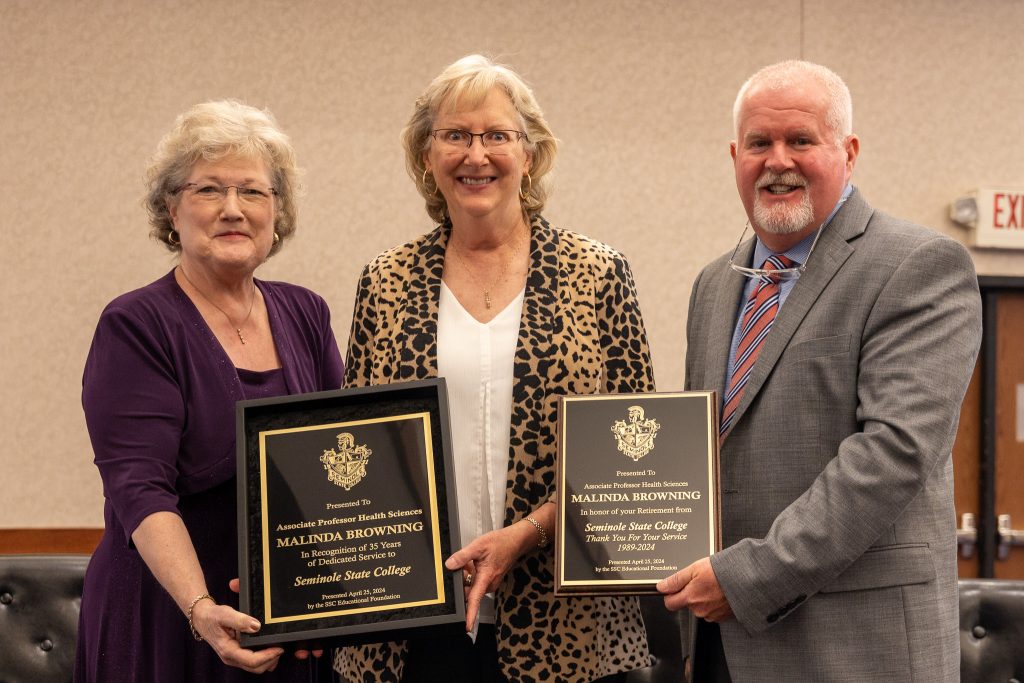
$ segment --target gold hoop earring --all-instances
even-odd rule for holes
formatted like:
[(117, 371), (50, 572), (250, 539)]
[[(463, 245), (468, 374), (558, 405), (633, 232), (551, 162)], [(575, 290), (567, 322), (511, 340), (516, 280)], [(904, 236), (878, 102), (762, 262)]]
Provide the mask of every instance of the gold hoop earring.
[(519, 195), (522, 200), (526, 201), (528, 197), (532, 190), (532, 178), (528, 172), (525, 176), (528, 182), (528, 186), (525, 192), (523, 191), (521, 183), (521, 186)]
[(177, 231), (172, 228), (168, 234), (166, 239), (169, 245), (173, 247), (180, 246), (180, 237)]
[(275, 231), (273, 237), (273, 242), (274, 244), (278, 244), (280, 242), (281, 238), (278, 232)]
[[(429, 172), (429, 169), (425, 168), (421, 179), (421, 183), (425, 190), (427, 187), (427, 176)], [(439, 193), (439, 189), (435, 179), (435, 189), (430, 193), (438, 197)]]

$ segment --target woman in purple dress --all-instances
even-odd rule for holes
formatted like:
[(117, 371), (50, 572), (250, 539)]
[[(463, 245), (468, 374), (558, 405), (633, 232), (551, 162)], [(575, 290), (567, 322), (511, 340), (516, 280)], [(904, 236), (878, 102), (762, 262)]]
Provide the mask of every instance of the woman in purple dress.
[(237, 577), (234, 404), (238, 400), (339, 388), (344, 369), (331, 328), (329, 308), (319, 296), (298, 286), (254, 279), (254, 271), (294, 233), (296, 167), (293, 147), (268, 114), (231, 100), (200, 104), (183, 114), (161, 143), (149, 170), (147, 202), (154, 237), (180, 256), (176, 268), (156, 282), (113, 300), (101, 315), (83, 375), (83, 406), (105, 494), (105, 533), (90, 563), (83, 592), (75, 681), (234, 682), (272, 671), (258, 680), (309, 681), (310, 665), (273, 647), (255, 652), (239, 647), (238, 632), (258, 632), (259, 621), (240, 612), (228, 582)]

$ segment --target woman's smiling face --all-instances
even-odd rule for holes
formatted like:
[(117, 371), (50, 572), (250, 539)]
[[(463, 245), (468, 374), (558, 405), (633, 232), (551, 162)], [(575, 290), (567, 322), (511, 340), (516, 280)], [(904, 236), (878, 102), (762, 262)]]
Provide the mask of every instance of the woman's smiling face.
[[(502, 223), (521, 219), (522, 211), (519, 194), (524, 178), (530, 169), (531, 156), (520, 139), (513, 140), (499, 151), (484, 146), (481, 137), (475, 136), (468, 147), (444, 145), (433, 139), (424, 156), (424, 161), (446, 201), (449, 215), (456, 226), (463, 220), (487, 219)], [(475, 134), (498, 130), (523, 131), (521, 118), (506, 93), (499, 88), (495, 88), (474, 108), (463, 108), (459, 102), (454, 108), (443, 105), (434, 122), (433, 130), (456, 129)]]
[(263, 161), (229, 157), (213, 162), (201, 160), (194, 165), (187, 179), (192, 191), (181, 191), (177, 202), (169, 207), (172, 220), (180, 237), (182, 262), (214, 272), (219, 270), (234, 271), (250, 274), (266, 260), (273, 242), (276, 197), (271, 194), (261, 202), (245, 201), (236, 190), (230, 190), (225, 197), (194, 193), (196, 189), (228, 186), (257, 188), (268, 191), (271, 187), (270, 173)]

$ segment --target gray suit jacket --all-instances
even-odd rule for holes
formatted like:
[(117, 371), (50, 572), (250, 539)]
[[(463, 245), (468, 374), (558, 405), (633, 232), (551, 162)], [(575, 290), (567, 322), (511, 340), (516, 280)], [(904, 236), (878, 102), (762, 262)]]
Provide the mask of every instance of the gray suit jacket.
[[(721, 455), (723, 549), (710, 560), (737, 619), (722, 624), (722, 638), (733, 681), (957, 681), (959, 656), (955, 531), (951, 451), (963, 399), (981, 341), (981, 308), (976, 275), (968, 252), (955, 240), (873, 210), (855, 190), (822, 234), (804, 272), (781, 309), (754, 368)], [(729, 268), (727, 255), (706, 267), (693, 285), (687, 328), (686, 388), (725, 391), (729, 346), (745, 278)], [(742, 245), (737, 262), (749, 262), (753, 240)]]

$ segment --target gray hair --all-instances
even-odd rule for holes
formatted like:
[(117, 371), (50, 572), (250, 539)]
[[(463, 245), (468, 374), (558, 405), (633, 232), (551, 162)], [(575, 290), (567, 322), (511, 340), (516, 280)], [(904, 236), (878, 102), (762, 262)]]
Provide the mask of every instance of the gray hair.
[(836, 73), (824, 66), (807, 61), (795, 60), (788, 60), (764, 67), (758, 71), (745, 82), (738, 92), (733, 109), (734, 129), (737, 140), (739, 136), (739, 120), (741, 108), (748, 93), (755, 87), (773, 91), (778, 91), (797, 86), (810, 78), (817, 79), (824, 88), (829, 102), (826, 114), (826, 122), (834, 136), (836, 145), (841, 146), (846, 137), (852, 133), (852, 99), (848, 88), (844, 82)]
[(194, 165), (201, 160), (216, 161), (230, 157), (261, 160), (267, 165), (276, 194), (276, 211), (274, 229), (280, 238), (271, 248), (269, 255), (274, 255), (296, 230), (297, 212), (296, 201), (300, 171), (297, 166), (295, 152), (287, 135), (280, 130), (272, 114), (233, 100), (201, 102), (179, 116), (174, 127), (160, 142), (147, 171), (147, 192), (144, 202), (150, 217), (151, 235), (172, 251), (180, 252), (180, 244), (171, 241), (170, 236), (174, 229), (169, 210), (179, 199), (177, 191), (186, 180)]
[(494, 87), (499, 87), (507, 94), (519, 116), (524, 130), (527, 134), (526, 148), (532, 156), (529, 186), (522, 188), (526, 198), (521, 201), (524, 211), (531, 217), (542, 212), (550, 190), (550, 172), (553, 168), (557, 150), (557, 141), (549, 127), (531, 90), (518, 74), (482, 55), (469, 55), (458, 60), (443, 70), (416, 100), (413, 113), (401, 134), (406, 160), (406, 168), (425, 200), (427, 213), (440, 224), (447, 218), (447, 203), (435, 185), (429, 185), (425, 177), (425, 164), (422, 154), (430, 148), (434, 121), (443, 105), (454, 110), (459, 104), (473, 106), (482, 102)]

